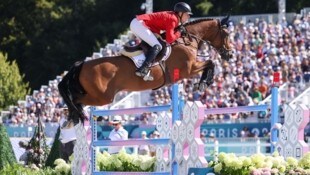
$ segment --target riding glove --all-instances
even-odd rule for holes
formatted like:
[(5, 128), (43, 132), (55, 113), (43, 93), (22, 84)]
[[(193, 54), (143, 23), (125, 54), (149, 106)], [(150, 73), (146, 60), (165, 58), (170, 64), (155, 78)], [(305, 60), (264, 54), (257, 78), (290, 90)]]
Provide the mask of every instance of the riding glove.
[(178, 30), (181, 34), (181, 36), (185, 36), (187, 32), (185, 27), (182, 25), (181, 24), (178, 28)]

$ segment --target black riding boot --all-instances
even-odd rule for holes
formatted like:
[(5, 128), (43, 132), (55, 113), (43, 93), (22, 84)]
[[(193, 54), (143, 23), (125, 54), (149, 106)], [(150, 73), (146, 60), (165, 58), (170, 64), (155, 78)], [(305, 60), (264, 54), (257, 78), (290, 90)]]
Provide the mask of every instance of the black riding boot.
[(154, 46), (148, 50), (145, 56), (146, 56), (146, 58), (141, 67), (136, 70), (135, 74), (140, 77), (144, 77), (149, 71), (151, 65), (153, 61), (161, 50), (161, 47), (158, 45), (156, 45)]

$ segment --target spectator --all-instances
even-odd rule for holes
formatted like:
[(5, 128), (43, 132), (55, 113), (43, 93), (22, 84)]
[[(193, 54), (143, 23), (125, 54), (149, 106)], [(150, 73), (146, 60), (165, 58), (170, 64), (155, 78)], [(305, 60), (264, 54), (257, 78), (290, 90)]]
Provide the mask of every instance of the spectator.
[[(156, 145), (151, 145), (149, 146), (150, 156), (154, 157), (155, 155), (156, 157)], [(159, 132), (155, 130), (152, 134), (151, 137), (152, 139), (156, 139), (160, 137), (160, 136)]]
[(248, 127), (245, 126), (245, 128), (244, 126), (240, 133), (242, 143), (243, 142), (244, 142), (246, 138), (250, 136), (251, 133), (250, 132), (248, 128)]
[(301, 65), (301, 68), (304, 75), (303, 78), (306, 83), (309, 83), (310, 81), (310, 62), (308, 57), (308, 59), (304, 58)]
[[(139, 145), (138, 150), (138, 154), (141, 155), (149, 155), (149, 146), (147, 145)], [(146, 131), (142, 131), (141, 134), (141, 138), (144, 139), (148, 139), (147, 136), (147, 135)]]
[(26, 149), (25, 150), (25, 152), (21, 155), (19, 159), (20, 163), (25, 164), (23, 165), (28, 165), (28, 157), (29, 151), (30, 149), (28, 145), (30, 144), (26, 141), (20, 141), (19, 144), (20, 148)]
[[(122, 121), (123, 121), (121, 116), (117, 115), (115, 115), (113, 121), (110, 122), (114, 128), (110, 133), (109, 135), (109, 139), (113, 141), (120, 140), (127, 140), (128, 138), (128, 132), (124, 129), (122, 125)], [(108, 152), (111, 154), (115, 154), (119, 152), (120, 150), (124, 148), (125, 147), (119, 146), (111, 146), (113, 147), (109, 147)]]
[(211, 142), (212, 143), (216, 141), (216, 138), (214, 133), (212, 131), (209, 135), (207, 143), (208, 141), (210, 143)]
[(76, 136), (74, 127), (74, 123), (72, 121), (68, 121), (68, 108), (63, 108), (64, 114), (63, 118), (60, 121), (60, 135), (59, 139), (61, 143), (60, 146), (60, 150), (61, 158), (67, 162), (69, 161), (69, 158), (72, 154), (74, 150), (74, 147), (76, 143)]

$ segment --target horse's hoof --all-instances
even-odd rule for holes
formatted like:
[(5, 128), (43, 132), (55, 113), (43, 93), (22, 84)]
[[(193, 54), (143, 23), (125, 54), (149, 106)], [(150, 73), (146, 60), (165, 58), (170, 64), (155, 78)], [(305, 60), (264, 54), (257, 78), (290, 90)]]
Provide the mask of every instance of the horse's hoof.
[(204, 91), (207, 87), (207, 84), (204, 82), (200, 83), (195, 83), (193, 89), (194, 90)]
[(204, 83), (200, 83), (199, 85), (199, 89), (200, 91), (204, 91), (206, 88), (206, 84)]
[(212, 85), (214, 81), (212, 80), (210, 80), (206, 82), (207, 87), (208, 86)]
[(199, 85), (200, 84), (196, 83), (193, 85), (193, 89), (194, 91), (199, 90)]

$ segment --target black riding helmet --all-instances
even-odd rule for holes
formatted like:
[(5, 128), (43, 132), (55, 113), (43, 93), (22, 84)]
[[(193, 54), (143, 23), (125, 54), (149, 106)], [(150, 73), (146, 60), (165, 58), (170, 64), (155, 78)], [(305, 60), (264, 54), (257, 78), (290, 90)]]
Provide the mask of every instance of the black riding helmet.
[(174, 12), (183, 12), (183, 13), (187, 12), (191, 15), (192, 15), (191, 8), (187, 3), (183, 2), (178, 2), (180, 3), (175, 4), (174, 8)]

